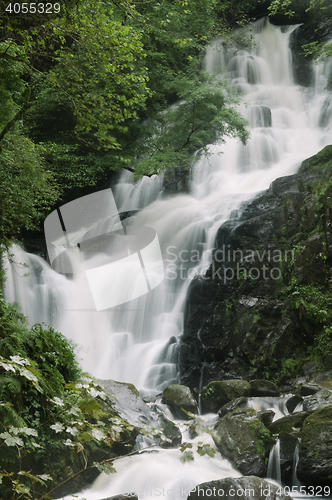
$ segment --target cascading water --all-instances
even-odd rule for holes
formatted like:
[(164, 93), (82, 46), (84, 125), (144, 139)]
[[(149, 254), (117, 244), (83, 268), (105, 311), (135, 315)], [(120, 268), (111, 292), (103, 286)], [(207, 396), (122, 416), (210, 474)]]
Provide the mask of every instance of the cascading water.
[[(198, 161), (192, 176), (190, 195), (180, 195), (163, 199), (161, 195), (162, 179), (144, 179), (138, 187), (133, 185), (125, 172), (113, 191), (120, 212), (141, 209), (138, 213), (126, 220), (128, 225), (153, 227), (157, 232), (162, 250), (165, 268), (165, 279), (158, 287), (148, 294), (123, 306), (99, 312), (69, 310), (67, 304), (78, 292), (79, 283), (56, 274), (40, 257), (15, 255), (15, 262), (27, 262), (29, 269), (11, 265), (6, 286), (6, 299), (18, 302), (31, 323), (44, 321), (53, 325), (81, 347), (79, 354), (84, 369), (98, 378), (132, 382), (144, 393), (156, 394), (171, 383), (177, 381), (177, 340), (183, 331), (183, 308), (190, 279), (197, 273), (204, 273), (208, 268), (217, 230), (243, 202), (267, 187), (275, 178), (295, 173), (303, 160), (314, 154), (330, 142), (332, 123), (330, 110), (332, 99), (326, 88), (331, 72), (331, 63), (320, 63), (315, 67), (313, 86), (309, 89), (294, 85), (289, 38), (295, 26), (282, 30), (263, 20), (255, 24), (253, 30), (255, 45), (253, 49), (234, 47), (224, 48), (219, 40), (206, 49), (205, 69), (217, 73), (219, 68), (226, 68), (225, 74), (243, 95), (247, 107), (243, 104), (240, 109), (250, 123), (251, 138), (247, 146), (243, 146), (234, 139), (230, 139), (222, 146), (210, 145), (212, 157)], [(112, 477), (100, 476), (94, 486), (84, 493), (84, 497), (91, 500), (129, 491), (138, 491), (141, 499), (156, 487), (171, 486), (172, 492), (209, 480), (238, 474), (219, 454), (214, 457), (200, 457), (190, 464), (180, 465), (178, 450), (159, 450), (158, 460), (150, 453), (117, 462), (118, 474)]]
[(281, 481), (281, 476), (280, 455), (280, 441), (278, 438), (276, 442), (270, 452), (269, 460), (268, 464), (267, 473), (267, 478), (270, 478), (276, 480), (280, 485)]
[(298, 480), (297, 475), (297, 468), (299, 460), (299, 453), (300, 445), (300, 441), (299, 439), (294, 450), (293, 467), (292, 482), (292, 486), (296, 486), (299, 487), (301, 486), (301, 482)]

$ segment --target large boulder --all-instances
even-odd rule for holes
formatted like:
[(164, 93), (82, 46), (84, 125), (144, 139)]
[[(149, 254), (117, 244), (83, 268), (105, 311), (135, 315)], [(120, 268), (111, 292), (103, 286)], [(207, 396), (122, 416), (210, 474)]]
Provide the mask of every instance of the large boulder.
[(162, 401), (169, 406), (175, 417), (182, 419), (190, 419), (186, 412), (194, 413), (197, 414), (198, 412), (197, 404), (193, 396), (191, 391), (188, 387), (181, 385), (173, 384), (164, 389), (162, 396)]
[(250, 395), (251, 386), (247, 381), (235, 379), (235, 380), (212, 381), (207, 386), (202, 389), (201, 397), (202, 411), (204, 413), (216, 412), (223, 406), (229, 402), (240, 397), (245, 397)]
[(289, 413), (293, 413), (295, 409), (299, 404), (303, 402), (303, 398), (302, 397), (297, 395), (293, 395), (287, 400), (285, 404), (287, 409)]
[(269, 431), (260, 420), (257, 412), (251, 408), (243, 409), (241, 408), (227, 414), (218, 421), (212, 433), (214, 441), (222, 456), (230, 460), (241, 473), (247, 475), (253, 475), (263, 477), (266, 473), (266, 460), (269, 448), (273, 441)]
[(303, 404), (303, 410), (307, 412), (311, 413), (319, 409), (332, 404), (332, 391), (328, 389), (324, 388), (312, 395), (305, 398)]
[(300, 432), (304, 421), (309, 414), (306, 412), (298, 412), (293, 414), (285, 416), (273, 422), (267, 426), (269, 430), (272, 434), (279, 434), (283, 432), (285, 433), (294, 435), (296, 437)]
[(227, 403), (222, 406), (218, 412), (219, 417), (222, 417), (228, 413), (233, 411), (238, 408), (244, 408), (248, 407), (248, 398), (244, 396), (241, 396), (241, 397), (234, 399)]
[(301, 434), (301, 438), (299, 460), (297, 472), (297, 476), (301, 482), (307, 485), (327, 485), (332, 486), (332, 405), (319, 409), (306, 418), (304, 422)]
[(117, 414), (135, 427), (141, 427), (149, 433), (152, 428), (157, 440), (164, 436), (169, 440), (165, 444), (166, 446), (180, 444), (182, 439), (180, 431), (174, 423), (166, 418), (164, 414), (153, 410), (147, 405), (134, 385), (129, 383), (119, 382), (111, 380), (99, 380), (100, 384), (108, 395), (107, 403), (111, 405), (113, 409)]
[(323, 388), (319, 385), (311, 382), (312, 383), (306, 383), (302, 384), (295, 388), (298, 395), (304, 397), (315, 394)]
[(245, 477), (237, 478), (228, 477), (224, 479), (206, 482), (196, 486), (194, 490), (192, 490), (187, 498), (189, 500), (202, 500), (202, 498), (212, 498), (216, 500), (241, 500), (245, 499), (258, 500), (288, 500), (292, 497), (284, 493), (283, 488), (277, 486), (261, 478), (253, 476), (249, 476)]
[(251, 391), (251, 396), (256, 397), (270, 397), (279, 396), (279, 392), (276, 386), (273, 382), (265, 380), (255, 379), (250, 381)]

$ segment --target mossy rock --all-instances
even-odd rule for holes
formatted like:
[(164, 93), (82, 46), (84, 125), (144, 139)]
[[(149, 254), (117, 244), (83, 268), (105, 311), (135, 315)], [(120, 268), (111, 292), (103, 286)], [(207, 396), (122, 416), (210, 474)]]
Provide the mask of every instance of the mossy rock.
[(241, 397), (234, 399), (222, 406), (218, 412), (219, 417), (222, 417), (228, 413), (234, 411), (235, 409), (242, 408), (246, 408), (248, 404), (248, 398), (244, 396), (241, 396)]
[(307, 172), (315, 170), (327, 168), (332, 166), (332, 145), (326, 146), (320, 151), (315, 155), (303, 161), (300, 170), (301, 173)]
[(297, 413), (285, 416), (271, 423), (268, 427), (269, 431), (273, 434), (287, 433), (295, 436), (299, 435), (304, 421), (308, 416), (308, 412), (297, 412)]
[(163, 414), (159, 415), (159, 420), (162, 431), (166, 438), (171, 440), (171, 443), (167, 443), (167, 442), (162, 445), (163, 448), (173, 447), (175, 445), (181, 444), (182, 440), (182, 435), (178, 427), (170, 420)]
[(270, 397), (279, 396), (279, 392), (276, 386), (273, 382), (265, 380), (256, 379), (250, 381), (251, 389), (251, 396), (256, 397)]
[(219, 409), (227, 403), (242, 396), (247, 397), (250, 395), (251, 387), (247, 381), (235, 379), (235, 380), (212, 381), (207, 386), (203, 388), (201, 396), (202, 408), (203, 413), (217, 412)]
[(181, 385), (173, 384), (164, 389), (162, 396), (162, 401), (170, 407), (176, 418), (187, 419), (189, 418), (186, 412), (194, 413), (197, 414), (198, 412), (197, 404), (190, 390), (187, 386)]
[(332, 405), (332, 391), (328, 389), (324, 388), (312, 395), (305, 398), (303, 404), (303, 410), (311, 413), (321, 408), (323, 408), (329, 405)]
[(232, 461), (237, 469), (244, 475), (253, 475), (263, 477), (266, 475), (266, 460), (269, 449), (273, 442), (270, 433), (261, 421), (257, 412), (252, 408), (244, 409), (241, 408), (227, 414), (218, 421), (212, 433), (214, 441), (222, 456)]
[(301, 434), (300, 455), (297, 474), (300, 481), (307, 485), (327, 485), (332, 486), (332, 404), (326, 407), (319, 409), (306, 418), (304, 422)]

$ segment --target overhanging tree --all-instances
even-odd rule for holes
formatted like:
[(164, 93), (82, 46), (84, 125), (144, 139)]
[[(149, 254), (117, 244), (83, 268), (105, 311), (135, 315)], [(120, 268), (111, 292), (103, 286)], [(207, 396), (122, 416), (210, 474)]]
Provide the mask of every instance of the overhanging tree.
[(214, 143), (223, 144), (226, 137), (236, 137), (245, 144), (249, 136), (246, 127), (248, 123), (241, 115), (236, 108), (240, 100), (233, 89), (226, 80), (205, 72), (197, 73), (193, 67), (190, 75), (185, 75), (177, 78), (173, 83), (180, 100), (165, 112), (161, 112), (153, 119), (148, 121), (144, 124), (140, 139), (134, 145), (132, 153), (133, 158), (127, 160), (129, 169), (133, 172), (135, 178), (139, 178), (143, 175), (159, 174), (170, 168), (182, 167), (189, 168), (194, 158), (193, 154), (199, 151), (199, 155), (209, 156), (209, 145)]

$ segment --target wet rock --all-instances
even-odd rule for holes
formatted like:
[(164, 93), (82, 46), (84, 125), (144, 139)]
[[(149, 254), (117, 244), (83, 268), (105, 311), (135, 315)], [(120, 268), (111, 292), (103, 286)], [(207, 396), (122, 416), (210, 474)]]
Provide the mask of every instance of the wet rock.
[(300, 385), (297, 392), (299, 393), (299, 395), (304, 397), (307, 396), (312, 395), (318, 392), (321, 388), (322, 387), (317, 384), (313, 383), (307, 383)]
[(327, 353), (324, 359), (324, 366), (325, 370), (331, 370), (332, 368), (332, 353)]
[(297, 474), (299, 480), (306, 485), (327, 485), (332, 486), (332, 405), (319, 409), (306, 418), (304, 422), (301, 434), (300, 453)]
[(332, 370), (330, 370), (325, 372), (316, 374), (314, 378), (315, 381), (322, 387), (324, 387), (332, 390)]
[(217, 480), (203, 483), (195, 487), (195, 489), (191, 491), (188, 497), (188, 500), (202, 500), (202, 498), (212, 498), (218, 500), (241, 500), (245, 499), (258, 500), (283, 500), (290, 499), (290, 496), (282, 492), (281, 495), (277, 486), (259, 477), (251, 476), (236, 478), (228, 477), (224, 479)]
[(314, 395), (306, 397), (304, 400), (303, 405), (303, 410), (307, 412), (311, 413), (319, 409), (332, 404), (332, 391), (328, 389), (324, 388), (319, 391), (314, 394)]
[(167, 447), (171, 447), (175, 445), (181, 444), (182, 440), (182, 436), (181, 432), (177, 426), (170, 420), (166, 418), (165, 414), (160, 414), (159, 416), (159, 420), (160, 428), (167, 439), (171, 440), (171, 443), (167, 442), (162, 444), (162, 447), (167, 448)]
[(294, 454), (297, 444), (298, 446), (298, 438), (297, 438), (291, 434), (289, 434), (282, 432), (279, 434), (280, 446), (280, 460), (281, 478), (282, 482), (288, 485), (292, 485), (293, 469)]
[(201, 397), (202, 411), (204, 413), (216, 412), (227, 403), (242, 396), (249, 396), (251, 387), (247, 381), (241, 380), (224, 380), (220, 381), (212, 381), (207, 386), (202, 389)]
[(188, 412), (197, 414), (198, 412), (197, 404), (189, 388), (185, 386), (181, 385), (173, 384), (164, 389), (162, 396), (162, 401), (169, 406), (174, 414), (177, 418), (186, 419), (191, 418), (184, 412)]
[(327, 145), (320, 151), (315, 155), (303, 161), (301, 165), (300, 172), (303, 173), (322, 169), (331, 166), (332, 162), (332, 145)]
[(294, 30), (290, 37), (290, 46), (292, 53), (293, 71), (295, 83), (307, 87), (311, 85), (313, 77), (312, 57), (305, 57), (303, 54), (302, 45), (311, 42), (315, 40), (315, 35), (314, 30), (306, 25), (302, 25)]
[(287, 433), (295, 436), (295, 437), (299, 435), (301, 429), (304, 421), (308, 414), (307, 412), (303, 411), (302, 412), (298, 412), (294, 414), (285, 416), (273, 422), (268, 427), (269, 431), (273, 434)]
[(263, 424), (267, 426), (268, 424), (272, 423), (275, 413), (273, 410), (266, 410), (264, 411), (259, 411), (258, 414), (259, 417), (263, 423)]
[(166, 418), (164, 414), (153, 410), (145, 403), (142, 397), (134, 385), (129, 383), (119, 382), (111, 380), (99, 380), (100, 384), (108, 395), (108, 402), (119, 416), (131, 424), (137, 427), (146, 427), (155, 429), (157, 439), (158, 435), (158, 431), (163, 434), (173, 443), (165, 443), (165, 447), (181, 443), (181, 433), (175, 424)]
[(298, 405), (299, 404), (303, 402), (303, 398), (297, 395), (293, 395), (295, 396), (292, 396), (287, 400), (285, 404), (287, 409), (290, 414), (293, 413), (293, 412)]
[[(212, 264), (203, 279), (199, 278), (192, 280), (187, 296), (184, 323), (184, 332), (179, 343), (180, 381), (191, 387), (198, 387), (202, 376), (204, 387), (214, 380), (223, 380), (227, 377), (238, 378), (271, 379), (276, 378), (285, 385), (296, 376), (305, 375), (304, 382), (318, 369), (315, 362), (303, 366), (303, 362), (310, 354), (309, 349), (323, 332), (321, 323), (313, 317), (310, 306), (299, 302), (298, 297), (299, 291), (286, 292), (291, 280), (301, 286), (319, 287), (319, 294), (323, 294), (326, 314), (332, 309), (332, 303), (327, 285), (332, 278), (331, 266), (326, 264), (332, 257), (332, 234), (327, 223), (332, 217), (328, 199), (332, 197), (332, 189), (329, 183), (332, 166), (329, 150), (325, 148), (308, 163), (303, 163), (300, 173), (278, 179), (271, 184), (270, 188), (249, 202), (244, 202), (241, 210), (219, 228), (216, 238)], [(316, 185), (327, 186), (318, 202)], [(250, 262), (240, 258), (251, 248), (253, 257)], [(325, 221), (321, 230), (317, 225), (318, 218)], [(249, 274), (255, 267), (255, 276)], [(282, 261), (278, 262), (278, 251)], [(227, 269), (229, 279), (225, 279)], [(324, 352), (319, 362), (323, 362)]]
[(218, 412), (219, 417), (222, 417), (228, 413), (238, 408), (247, 408), (248, 398), (244, 396), (240, 397), (235, 399), (229, 402), (222, 406)]
[(252, 409), (237, 409), (232, 412), (227, 414), (218, 421), (212, 433), (214, 441), (222, 456), (230, 460), (241, 473), (245, 475), (254, 475), (262, 477), (266, 474), (266, 465), (265, 461), (269, 448), (273, 441), (269, 432), (260, 419), (257, 412)]
[(163, 192), (168, 195), (172, 195), (182, 193), (189, 193), (189, 169), (181, 168), (171, 168), (166, 171), (164, 178), (163, 187)]
[(145, 425), (149, 425), (153, 427), (158, 427), (159, 414), (156, 412), (151, 410), (147, 404), (144, 401), (139, 392), (133, 384), (108, 380), (99, 380), (100, 384), (108, 395), (108, 401), (118, 415), (126, 420), (131, 424), (136, 426)]
[(271, 110), (269, 107), (262, 105), (252, 105), (250, 108), (250, 122), (253, 127), (271, 127), (272, 125), (272, 115)]
[(251, 396), (256, 397), (268, 397), (279, 396), (279, 392), (275, 384), (271, 381), (255, 379), (256, 380), (250, 380), (251, 390)]

